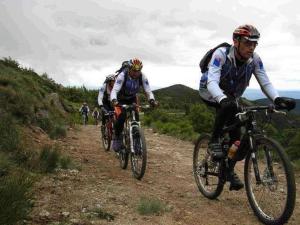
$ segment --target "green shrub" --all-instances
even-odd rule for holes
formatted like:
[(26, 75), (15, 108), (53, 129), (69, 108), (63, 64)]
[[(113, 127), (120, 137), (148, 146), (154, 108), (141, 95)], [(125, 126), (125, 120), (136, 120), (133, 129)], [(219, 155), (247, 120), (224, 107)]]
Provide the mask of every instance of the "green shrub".
[(2, 114), (1, 116), (0, 114), (0, 150), (2, 151), (11, 152), (15, 151), (19, 148), (20, 142), (20, 133), (16, 125), (11, 116), (6, 114)]
[(63, 169), (68, 169), (73, 168), (73, 164), (71, 158), (68, 156), (62, 156), (59, 161), (60, 163), (60, 167)]
[(16, 176), (7, 176), (0, 178), (0, 224), (7, 225), (11, 225), (20, 224), (17, 222), (21, 222), (27, 218), (29, 212), (30, 212), (32, 205), (31, 198), (32, 200), (32, 194), (31, 190), (32, 184), (32, 180), (25, 175), (20, 175)]
[(62, 138), (66, 137), (66, 128), (64, 126), (60, 125), (55, 125), (53, 129), (51, 131), (49, 135), (51, 139), (55, 139)]
[(11, 166), (11, 162), (10, 162), (8, 157), (6, 153), (5, 155), (3, 152), (0, 152), (0, 179), (3, 176), (7, 175)]
[(148, 198), (144, 197), (142, 197), (139, 202), (137, 208), (138, 213), (142, 215), (159, 215), (166, 211), (166, 206), (164, 203), (157, 199)]
[(50, 173), (54, 171), (59, 165), (60, 154), (57, 147), (48, 146), (48, 144), (46, 147), (45, 145), (40, 154), (40, 168), (42, 172)]
[(191, 121), (195, 132), (201, 133), (204, 132), (211, 132), (214, 119), (213, 115), (207, 108), (204, 104), (196, 104), (191, 107), (189, 117), (190, 121)]
[(45, 117), (38, 117), (36, 120), (38, 126), (45, 131), (45, 132), (50, 133), (54, 126), (52, 121), (49, 118)]

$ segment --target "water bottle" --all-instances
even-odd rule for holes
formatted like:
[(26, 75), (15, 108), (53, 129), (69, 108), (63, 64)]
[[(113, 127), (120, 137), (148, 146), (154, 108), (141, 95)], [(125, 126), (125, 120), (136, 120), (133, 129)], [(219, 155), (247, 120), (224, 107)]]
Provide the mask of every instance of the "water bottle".
[(234, 142), (231, 146), (228, 151), (228, 158), (233, 159), (240, 145), (240, 140), (239, 142), (238, 140)]

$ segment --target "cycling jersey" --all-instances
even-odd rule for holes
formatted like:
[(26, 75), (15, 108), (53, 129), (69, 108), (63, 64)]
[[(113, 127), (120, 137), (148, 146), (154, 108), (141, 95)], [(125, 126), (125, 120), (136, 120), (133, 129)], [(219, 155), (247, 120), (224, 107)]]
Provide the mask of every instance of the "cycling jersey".
[(104, 105), (102, 106), (106, 105), (110, 105), (110, 101), (109, 97), (111, 93), (111, 90), (109, 89), (109, 85), (106, 84), (108, 83), (104, 83), (102, 87), (100, 88), (98, 96), (98, 102), (99, 106)]
[(88, 106), (81, 106), (80, 110), (79, 111), (83, 114), (88, 114), (89, 112), (90, 111)]
[(252, 74), (254, 74), (262, 90), (266, 95), (269, 98), (273, 101), (277, 97), (279, 96), (277, 91), (275, 90), (268, 77), (266, 73), (262, 62), (258, 54), (254, 53), (252, 57), (248, 59), (248, 61), (241, 66), (237, 68), (234, 52), (234, 45), (229, 50), (229, 54), (226, 54), (226, 47), (222, 47), (217, 49), (213, 54), (210, 62), (208, 68), (207, 72), (203, 73), (200, 81), (200, 85), (199, 89), (200, 95), (204, 100), (212, 102), (219, 102), (228, 96), (236, 97), (240, 97), (243, 93), (249, 84)]
[[(128, 70), (123, 70), (118, 76), (111, 93), (111, 100), (115, 99), (122, 100), (128, 100), (135, 99), (136, 96), (139, 91), (140, 87), (140, 79), (132, 79), (128, 74)], [(144, 74), (143, 73), (141, 74), (142, 78), (142, 84), (143, 88), (146, 93), (148, 99), (154, 99), (154, 96), (150, 88), (148, 80)]]

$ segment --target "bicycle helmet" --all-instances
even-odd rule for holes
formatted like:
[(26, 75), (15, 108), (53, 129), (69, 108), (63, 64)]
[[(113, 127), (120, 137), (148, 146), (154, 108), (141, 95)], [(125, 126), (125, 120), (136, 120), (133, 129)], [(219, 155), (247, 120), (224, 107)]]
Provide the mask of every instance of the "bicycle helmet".
[(108, 83), (112, 81), (115, 81), (116, 77), (116, 75), (115, 74), (111, 74), (107, 76), (105, 80), (105, 83)]
[(239, 39), (242, 37), (246, 39), (246, 40), (253, 41), (258, 41), (260, 37), (260, 33), (259, 32), (254, 26), (247, 24), (243, 25), (242, 25), (236, 28), (233, 33), (233, 39), (241, 40)]
[(134, 59), (131, 59), (129, 63), (130, 63), (130, 70), (137, 71), (141, 71), (143, 67), (142, 61), (136, 58), (132, 58)]

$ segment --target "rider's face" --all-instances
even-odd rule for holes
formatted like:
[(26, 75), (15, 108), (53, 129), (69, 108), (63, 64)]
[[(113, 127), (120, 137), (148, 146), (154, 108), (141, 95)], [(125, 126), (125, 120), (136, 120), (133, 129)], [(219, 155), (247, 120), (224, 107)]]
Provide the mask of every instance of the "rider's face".
[(112, 89), (114, 85), (115, 82), (114, 81), (110, 81), (109, 84), (109, 88)]
[(244, 59), (248, 59), (252, 56), (257, 45), (257, 42), (255, 41), (250, 41), (243, 38), (240, 40), (234, 40), (234, 45), (237, 49), (238, 48), (239, 53)]
[(129, 73), (130, 77), (134, 78), (132, 79), (136, 79), (141, 75), (141, 71), (130, 70)]

